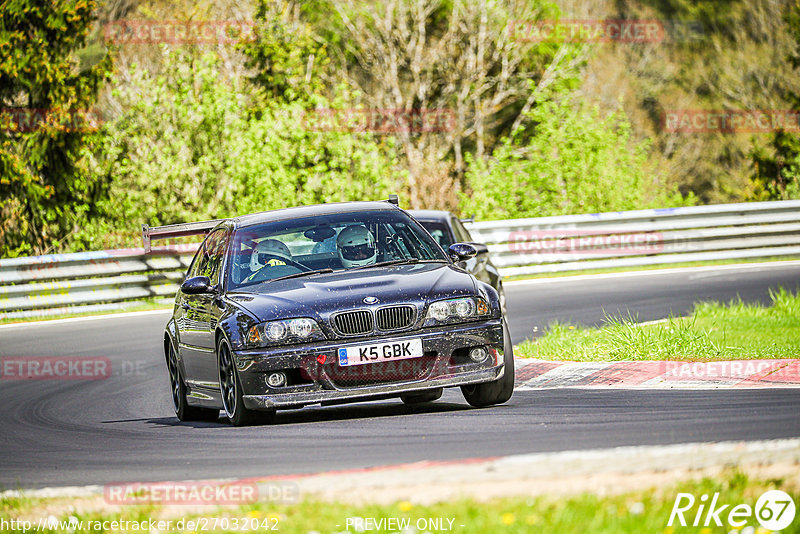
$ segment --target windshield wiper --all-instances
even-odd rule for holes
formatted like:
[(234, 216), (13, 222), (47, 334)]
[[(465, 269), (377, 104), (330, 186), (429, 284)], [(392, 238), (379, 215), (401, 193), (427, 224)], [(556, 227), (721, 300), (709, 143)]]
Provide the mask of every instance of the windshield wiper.
[(305, 271), (296, 273), (279, 277), (273, 279), (265, 280), (265, 282), (272, 282), (282, 280), (312, 275), (318, 274), (322, 274), (334, 272), (332, 268), (326, 268), (317, 270)]
[(401, 259), (385, 261), (376, 263), (352, 268), (349, 270), (356, 270), (369, 268), (386, 266), (407, 264), (426, 263), (439, 263), (446, 262), (443, 260), (421, 260), (417, 258), (408, 258), (404, 259)]

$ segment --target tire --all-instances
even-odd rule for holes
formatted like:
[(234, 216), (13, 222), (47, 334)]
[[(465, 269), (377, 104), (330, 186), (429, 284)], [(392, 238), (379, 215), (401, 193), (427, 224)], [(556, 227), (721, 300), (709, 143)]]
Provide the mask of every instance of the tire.
[(184, 380), (177, 361), (177, 356), (171, 341), (169, 344), (167, 358), (167, 366), (170, 376), (170, 382), (172, 393), (173, 407), (178, 419), (185, 422), (192, 421), (217, 421), (219, 417), (219, 410), (190, 406), (186, 398), (186, 388)]
[(408, 405), (418, 404), (432, 402), (438, 400), (443, 395), (443, 387), (429, 390), (401, 395), (402, 402)]
[(513, 350), (507, 325), (504, 318), (503, 323), (504, 349), (504, 374), (500, 379), (490, 382), (461, 387), (464, 398), (472, 407), (485, 407), (503, 403), (509, 400), (513, 393), (515, 378)]
[(501, 310), (503, 316), (505, 317), (507, 314), (506, 303), (506, 299), (504, 290), (501, 283), (498, 286), (498, 293)]
[(228, 345), (225, 339), (221, 338), (218, 343), (217, 351), (219, 374), (220, 390), (225, 414), (233, 426), (245, 426), (265, 424), (274, 422), (275, 410), (263, 411), (248, 410), (243, 404), (243, 389)]

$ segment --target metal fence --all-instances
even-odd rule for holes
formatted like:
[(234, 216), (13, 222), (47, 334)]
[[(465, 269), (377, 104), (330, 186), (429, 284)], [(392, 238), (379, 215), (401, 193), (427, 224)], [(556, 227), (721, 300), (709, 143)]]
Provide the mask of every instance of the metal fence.
[(0, 318), (16, 318), (119, 309), (140, 305), (142, 300), (174, 296), (191, 261), (195, 245), (182, 245), (152, 254), (144, 254), (143, 249), (129, 249), (16, 258), (0, 260)]
[(475, 240), (488, 244), (493, 259), (503, 276), (527, 275), (542, 273), (718, 260), (800, 256), (800, 201), (780, 201), (691, 207), (478, 222), (467, 225)]
[[(800, 256), (800, 200), (706, 206), (480, 222), (468, 224), (475, 240), (487, 243), (494, 262), (505, 277), (540, 273), (728, 259), (745, 259)], [(181, 245), (146, 255), (142, 248), (6, 259), (0, 260), (0, 319), (4, 319), (112, 309), (137, 305), (144, 299), (162, 298), (166, 301), (175, 294), (189, 264), (196, 245)]]

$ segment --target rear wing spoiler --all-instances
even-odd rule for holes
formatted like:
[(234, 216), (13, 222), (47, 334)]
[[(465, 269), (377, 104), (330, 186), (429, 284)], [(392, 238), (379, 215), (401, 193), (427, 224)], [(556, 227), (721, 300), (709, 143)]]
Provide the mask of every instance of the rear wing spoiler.
[[(151, 253), (151, 242), (156, 240), (196, 235), (204, 235), (208, 233), (215, 227), (227, 219), (218, 219), (214, 220), (188, 223), (182, 223), (155, 227), (151, 227), (146, 224), (142, 224), (142, 233), (143, 245), (145, 253)], [(387, 202), (399, 207), (399, 200), (397, 194), (390, 194)]]
[(142, 237), (144, 250), (146, 254), (151, 252), (151, 241), (179, 237), (195, 235), (203, 235), (207, 234), (220, 223), (226, 219), (217, 219), (215, 220), (187, 223), (182, 223), (155, 227), (151, 227), (146, 224), (142, 224)]

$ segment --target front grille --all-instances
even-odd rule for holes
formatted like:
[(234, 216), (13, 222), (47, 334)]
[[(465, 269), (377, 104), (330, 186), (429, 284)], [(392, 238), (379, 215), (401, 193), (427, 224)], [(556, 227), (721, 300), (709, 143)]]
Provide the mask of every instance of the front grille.
[(415, 317), (415, 308), (412, 306), (394, 306), (377, 310), (377, 322), (379, 330), (397, 330), (407, 328), (413, 325)]
[(370, 333), (374, 330), (372, 314), (368, 311), (363, 310), (359, 311), (344, 312), (333, 316), (333, 327), (340, 333), (346, 335), (354, 335)]
[(437, 353), (432, 351), (425, 353), (422, 357), (388, 362), (380, 362), (342, 367), (335, 364), (326, 364), (324, 368), (327, 376), (333, 385), (338, 388), (364, 387), (364, 386), (417, 381), (428, 378), (436, 367)]

